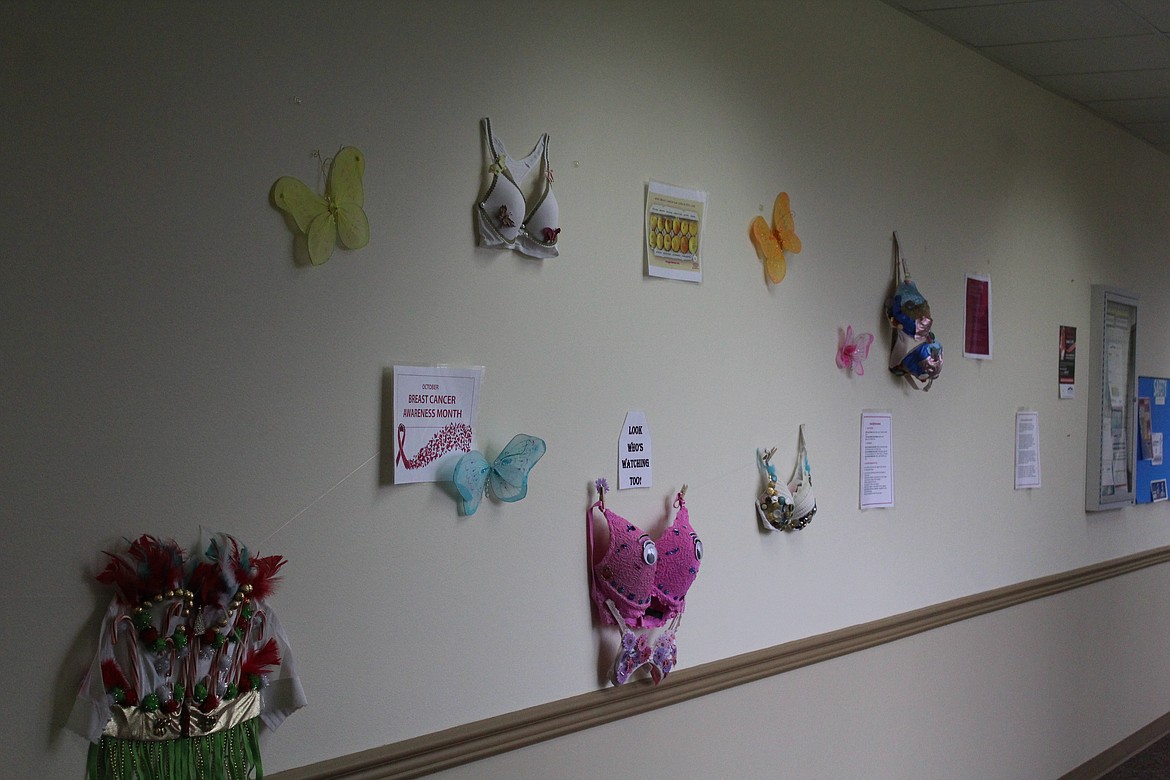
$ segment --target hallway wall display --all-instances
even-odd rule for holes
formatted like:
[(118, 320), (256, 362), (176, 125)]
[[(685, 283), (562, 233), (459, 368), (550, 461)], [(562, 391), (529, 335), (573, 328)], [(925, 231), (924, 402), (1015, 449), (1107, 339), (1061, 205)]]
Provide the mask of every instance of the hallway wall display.
[[(0, 459), (0, 624), (0, 648), (19, 690), (0, 711), (10, 775), (69, 778), (86, 761), (87, 741), (61, 734), (110, 596), (84, 575), (141, 530), (181, 542), (206, 525), (287, 557), (278, 603), (310, 706), (260, 738), (267, 776), (500, 717), (588, 694), (655, 707), (708, 665), (1170, 545), (1170, 501), (1085, 512), (1089, 366), (1082, 355), (1077, 399), (1052, 393), (1057, 326), (1078, 327), (1086, 344), (1093, 284), (1141, 291), (1143, 323), (1170, 318), (1170, 157), (875, 0), (497, 4), (355, 0), (343, 6), (262, 1), (233, 4), (0, 3), (0, 110), (9, 144), (0, 303), (5, 316)], [(979, 632), (1014, 652), (937, 667), (932, 640), (890, 644), (877, 675), (862, 657), (702, 697), (715, 725), (654, 767), (681, 777), (709, 765), (697, 746), (719, 733), (758, 775), (833, 776), (931, 775), (915, 761), (945, 759), (959, 778), (1056, 776), (1165, 713), (1170, 675), (1154, 652), (1161, 627), (1132, 618), (1162, 594), (1130, 576), (1063, 602), (1124, 603), (1092, 623), (1100, 630), (1068, 644), (1062, 609), (982, 616), (949, 636)], [(581, 522), (595, 477), (614, 484), (605, 502), (657, 541), (686, 478), (686, 508), (706, 551), (679, 630), (678, 661), (656, 687), (649, 666), (612, 685), (621, 636), (586, 595), (592, 567)], [(950, 360), (927, 394), (866, 359), (862, 377), (837, 367), (842, 330), (874, 334), (888, 360), (894, 229), (940, 343), (958, 349), (965, 273), (995, 278), (995, 360)], [(278, 176), (291, 175), (328, 203), (313, 148), (328, 158), (337, 148), (361, 150), (360, 183), (370, 242), (314, 266), (303, 229), (268, 197)], [(474, 450), (491, 466), (518, 434), (548, 442), (517, 502), (485, 498), (465, 516), (454, 464)], [(568, 776), (618, 775), (644, 758), (645, 740), (577, 753), (558, 740), (500, 758), (498, 776), (541, 776), (531, 757), (552, 755)], [(815, 523), (778, 534), (762, 529), (756, 501), (767, 485), (756, 454), (775, 447), (771, 461), (797, 504), (815, 487)], [(653, 428), (653, 486), (618, 491), (617, 430), (629, 410), (644, 411)], [(777, 194), (787, 192), (801, 253), (787, 252), (784, 282), (767, 281), (748, 232), (757, 213), (772, 231)], [(1043, 419), (1042, 489), (1013, 490), (1011, 418), (1024, 407)], [(701, 284), (649, 276), (650, 227), (701, 261)], [(889, 472), (867, 472), (858, 421), (867, 409), (887, 414)], [(1135, 333), (1134, 368), (1159, 377), (1170, 363), (1170, 331), (1148, 326)], [(678, 707), (636, 714), (611, 733), (677, 733)], [(677, 212), (647, 210), (650, 180), (691, 190)], [(796, 729), (780, 746), (744, 739), (762, 722)], [(402, 369), (482, 370), (422, 377), (407, 389)], [(480, 378), (472, 403), (447, 383)], [(864, 472), (885, 489), (864, 505)], [(1043, 718), (1054, 700), (1069, 703), (1060, 719)], [(809, 469), (796, 466), (803, 423)], [(1104, 673), (1094, 659), (1126, 657)]]

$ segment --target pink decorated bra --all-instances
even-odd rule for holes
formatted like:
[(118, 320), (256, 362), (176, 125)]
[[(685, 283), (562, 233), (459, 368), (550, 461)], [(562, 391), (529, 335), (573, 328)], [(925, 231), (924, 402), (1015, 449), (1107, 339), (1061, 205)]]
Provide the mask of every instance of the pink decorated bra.
[[(685, 605), (686, 594), (696, 578), (703, 554), (702, 543), (690, 523), (682, 492), (676, 496), (675, 505), (678, 510), (672, 524), (666, 527), (654, 542), (647, 533), (604, 506), (603, 480), (598, 480), (600, 499), (587, 512), (587, 532), (591, 562), (594, 556), (593, 509), (601, 509), (610, 531), (610, 541), (604, 556), (591, 568), (590, 593), (602, 623), (618, 625), (622, 633), (622, 648), (614, 666), (616, 682), (623, 684), (638, 669), (648, 664), (655, 684), (665, 677), (677, 661), (675, 636)], [(657, 628), (667, 627), (650, 645), (645, 634), (636, 634), (632, 628)]]

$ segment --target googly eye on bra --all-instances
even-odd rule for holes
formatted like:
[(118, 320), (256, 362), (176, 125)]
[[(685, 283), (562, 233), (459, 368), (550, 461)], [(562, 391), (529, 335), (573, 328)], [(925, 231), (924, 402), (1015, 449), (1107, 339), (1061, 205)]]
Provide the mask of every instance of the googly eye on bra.
[[(526, 157), (519, 159), (511, 157), (499, 137), (493, 133), (489, 119), (484, 118), (481, 123), (485, 143), (490, 160), (488, 170), (490, 181), (484, 194), (477, 205), (477, 218), (480, 245), (510, 249), (535, 258), (558, 257), (559, 209), (552, 191), (553, 172), (549, 160), (549, 137), (547, 133), (542, 135), (533, 149)], [(533, 191), (526, 196), (522, 188), (533, 170), (540, 172)]]
[(813, 493), (811, 471), (802, 424), (800, 428), (797, 460), (788, 485), (778, 480), (775, 467), (770, 461), (776, 451), (775, 447), (765, 453), (757, 450), (757, 464), (765, 481), (765, 489), (756, 500), (756, 508), (763, 527), (769, 531), (777, 530), (786, 531), (801, 530), (811, 522), (817, 510), (815, 497)]

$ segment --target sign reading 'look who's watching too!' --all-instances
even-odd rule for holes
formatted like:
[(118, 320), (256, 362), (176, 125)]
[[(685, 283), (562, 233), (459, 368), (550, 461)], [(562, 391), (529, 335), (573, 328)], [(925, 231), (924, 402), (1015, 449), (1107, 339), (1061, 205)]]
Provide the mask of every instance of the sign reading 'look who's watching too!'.
[(619, 442), (618, 489), (651, 487), (652, 483), (652, 454), (651, 439), (645, 413), (640, 411), (629, 411), (626, 416)]

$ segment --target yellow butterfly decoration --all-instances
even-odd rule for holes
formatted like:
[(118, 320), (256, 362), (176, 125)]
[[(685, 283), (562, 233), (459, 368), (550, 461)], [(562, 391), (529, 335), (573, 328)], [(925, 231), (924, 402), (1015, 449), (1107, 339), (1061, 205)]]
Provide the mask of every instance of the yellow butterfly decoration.
[(309, 259), (313, 265), (321, 265), (330, 258), (338, 239), (345, 248), (356, 250), (368, 245), (370, 234), (368, 219), (363, 209), (364, 196), (362, 182), (365, 163), (363, 152), (354, 147), (344, 147), (327, 163), (329, 167), (325, 196), (318, 195), (299, 179), (289, 176), (280, 177), (273, 186), (272, 195), (275, 204), (293, 219), (299, 231), (306, 236)]
[(750, 237), (764, 263), (767, 275), (773, 284), (781, 283), (786, 273), (785, 252), (798, 253), (802, 250), (801, 240), (796, 234), (789, 196), (786, 192), (780, 192), (776, 198), (773, 210), (773, 226), (771, 230), (762, 216), (755, 216), (750, 225)]

